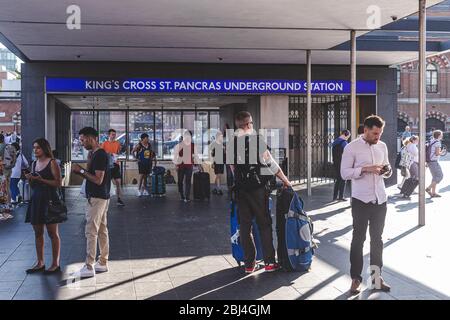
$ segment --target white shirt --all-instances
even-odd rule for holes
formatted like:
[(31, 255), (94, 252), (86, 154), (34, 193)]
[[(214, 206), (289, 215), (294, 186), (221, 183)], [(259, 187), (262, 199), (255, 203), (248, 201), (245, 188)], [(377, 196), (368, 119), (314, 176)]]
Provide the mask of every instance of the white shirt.
[(438, 148), (442, 148), (442, 145), (441, 141), (433, 138), (430, 142), (431, 146), (430, 151), (431, 151), (430, 160), (433, 161), (439, 161), (440, 159), (440, 155), (436, 155), (436, 149)]
[(388, 201), (385, 189), (384, 179), (388, 178), (392, 175), (392, 171), (384, 175), (377, 175), (370, 173), (362, 173), (362, 168), (366, 166), (381, 165), (389, 164), (388, 151), (386, 144), (380, 140), (377, 144), (369, 145), (362, 137), (360, 137), (348, 144), (344, 150), (341, 165), (341, 175), (344, 180), (352, 180), (352, 197), (366, 203), (377, 201), (379, 205)]
[(419, 153), (417, 145), (414, 143), (409, 143), (406, 148), (407, 151), (412, 157), (413, 162), (419, 162)]
[(11, 178), (14, 178), (19, 179), (21, 176), (21, 172), (22, 168), (28, 168), (29, 166), (29, 164), (25, 156), (21, 153), (20, 153), (17, 158), (15, 165), (12, 170)]

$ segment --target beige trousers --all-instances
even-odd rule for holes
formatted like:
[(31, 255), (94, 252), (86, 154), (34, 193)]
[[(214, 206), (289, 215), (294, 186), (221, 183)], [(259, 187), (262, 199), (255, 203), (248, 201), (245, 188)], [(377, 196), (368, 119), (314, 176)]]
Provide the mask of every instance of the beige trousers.
[(100, 255), (99, 262), (103, 265), (107, 264), (109, 255), (109, 239), (107, 225), (107, 213), (110, 199), (107, 200), (98, 198), (90, 198), (86, 215), (86, 219), (85, 234), (87, 242), (87, 246), (86, 251), (87, 255), (86, 260), (86, 265), (93, 267), (96, 261), (97, 249), (97, 238), (99, 243)]

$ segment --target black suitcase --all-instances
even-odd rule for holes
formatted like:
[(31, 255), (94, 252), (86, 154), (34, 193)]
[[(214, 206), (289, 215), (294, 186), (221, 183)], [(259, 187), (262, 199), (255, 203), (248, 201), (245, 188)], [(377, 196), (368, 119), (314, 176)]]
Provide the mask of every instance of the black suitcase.
[(414, 191), (417, 187), (419, 183), (419, 179), (409, 178), (407, 179), (406, 179), (401, 189), (401, 195), (402, 193), (405, 197), (409, 197)]
[(209, 173), (203, 172), (196, 172), (193, 176), (193, 187), (194, 199), (196, 200), (200, 200), (209, 199), (210, 197), (210, 177)]
[(277, 245), (277, 254), (278, 262), (282, 269), (286, 271), (294, 271), (289, 260), (288, 253), (285, 241), (286, 236), (285, 235), (286, 220), (285, 215), (289, 210), (291, 201), (291, 197), (288, 191), (280, 191), (277, 193), (276, 208), (276, 223)]

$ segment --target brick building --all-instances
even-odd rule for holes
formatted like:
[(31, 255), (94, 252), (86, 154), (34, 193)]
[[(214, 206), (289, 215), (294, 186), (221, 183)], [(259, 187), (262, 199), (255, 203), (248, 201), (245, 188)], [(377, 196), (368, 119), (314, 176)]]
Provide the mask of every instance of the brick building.
[(20, 133), (21, 107), (21, 91), (20, 80), (16, 79), (17, 75), (13, 72), (7, 71), (4, 66), (0, 66), (0, 132), (4, 132), (6, 133), (15, 131)]
[[(446, 53), (427, 58), (427, 95), (426, 99), (427, 103), (427, 132), (432, 128), (440, 129), (444, 131), (450, 132), (450, 53)], [(418, 61), (413, 61), (399, 66), (397, 71), (398, 81), (398, 131), (401, 133), (406, 125), (410, 125), (413, 131), (418, 131), (418, 86), (419, 80)]]

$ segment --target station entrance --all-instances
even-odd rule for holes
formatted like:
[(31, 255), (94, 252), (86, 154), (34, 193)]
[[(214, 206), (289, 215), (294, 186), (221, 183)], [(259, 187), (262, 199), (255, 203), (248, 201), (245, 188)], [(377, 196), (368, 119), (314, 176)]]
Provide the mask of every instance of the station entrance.
[[(47, 128), (48, 134), (55, 132), (54, 138), (57, 156), (65, 163), (77, 162), (82, 164), (86, 162), (88, 153), (82, 146), (79, 140), (78, 133), (81, 128), (88, 126), (98, 129), (100, 143), (108, 139), (108, 129), (114, 129), (117, 133), (117, 139), (122, 146), (119, 156), (124, 184), (133, 184), (138, 178), (137, 164), (132, 153), (134, 146), (139, 142), (141, 134), (145, 133), (149, 135), (152, 148), (156, 153), (158, 162), (166, 168), (176, 170), (172, 162), (174, 146), (181, 140), (181, 129), (186, 129), (191, 131), (201, 159), (209, 159), (209, 145), (215, 138), (218, 132), (224, 132), (226, 128), (234, 128), (233, 119), (236, 112), (243, 110), (247, 110), (254, 114), (256, 128), (259, 128), (259, 112), (258, 108), (259, 96), (228, 96), (160, 95), (72, 95), (60, 94), (47, 96)], [(67, 177), (66, 185), (77, 185), (81, 183), (76, 175)], [(212, 173), (211, 179), (215, 179)]]

